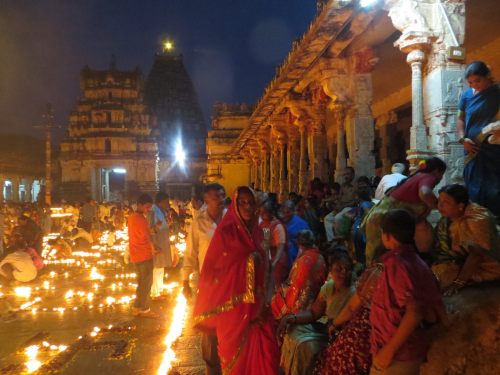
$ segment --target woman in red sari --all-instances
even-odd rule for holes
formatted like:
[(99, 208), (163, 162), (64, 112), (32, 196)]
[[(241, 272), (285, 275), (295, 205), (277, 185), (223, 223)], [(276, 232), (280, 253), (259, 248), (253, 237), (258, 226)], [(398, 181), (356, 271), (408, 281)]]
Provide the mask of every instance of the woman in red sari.
[(250, 188), (245, 186), (237, 188), (231, 207), (217, 227), (207, 252), (199, 278), (199, 292), (194, 311), (195, 327), (210, 332), (215, 332), (218, 339), (218, 350), (224, 374), (247, 375), (278, 375), (279, 363), (279, 353), (275, 333), (275, 326), (268, 307), (271, 281), (269, 259), (266, 252), (262, 247), (263, 237), (262, 229), (258, 227), (258, 209), (255, 194)]
[(259, 225), (264, 231), (269, 229), (270, 254), (275, 286), (279, 287), (288, 277), (287, 234), (285, 225), (278, 219), (276, 217), (274, 204), (270, 201), (266, 201), (260, 209), (260, 215), (261, 221)]
[(326, 279), (327, 273), (325, 261), (315, 244), (315, 240), (312, 231), (308, 230), (301, 230), (298, 235), (297, 240), (299, 247), (298, 257), (296, 258), (287, 281), (277, 289), (272, 301), (272, 309), (273, 315), (276, 320), (280, 320), (283, 316), (296, 313), (300, 311), (308, 309), (313, 303)]

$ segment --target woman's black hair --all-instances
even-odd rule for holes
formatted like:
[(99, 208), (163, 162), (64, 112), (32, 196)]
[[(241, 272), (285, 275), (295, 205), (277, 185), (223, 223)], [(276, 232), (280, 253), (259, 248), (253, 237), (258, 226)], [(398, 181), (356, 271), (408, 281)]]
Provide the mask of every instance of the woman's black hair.
[(357, 178), (356, 182), (359, 184), (359, 183), (363, 183), (367, 185), (367, 186), (371, 186), (371, 182), (369, 178), (366, 176), (361, 176)]
[(328, 256), (328, 265), (329, 269), (331, 269), (335, 263), (339, 262), (340, 261), (344, 261), (349, 267), (352, 272), (354, 265), (353, 261), (348, 252), (349, 251), (343, 250), (339, 250), (335, 251)]
[(357, 192), (358, 198), (363, 201), (371, 201), (372, 197), (372, 192), (371, 188), (367, 187), (361, 187), (363, 188), (359, 188)]
[(467, 66), (464, 73), (465, 77), (466, 78), (467, 78), (472, 75), (475, 75), (484, 77), (488, 77), (491, 73), (490, 69), (488, 67), (484, 62), (480, 61), (474, 61)]
[(438, 157), (431, 157), (423, 160), (425, 160), (425, 168), (421, 170), (419, 170), (419, 172), (426, 173), (430, 173), (434, 171), (438, 171), (445, 172), (447, 167), (446, 163), (441, 159)]
[(307, 248), (315, 247), (316, 245), (316, 240), (314, 235), (312, 231), (307, 229), (306, 229), (299, 231), (297, 238), (297, 244)]
[(461, 203), (465, 205), (469, 204), (469, 195), (467, 190), (465, 186), (458, 184), (452, 184), (442, 187), (439, 191), (439, 193), (445, 193), (452, 197), (454, 201), (458, 204)]
[(273, 201), (267, 200), (262, 204), (261, 208), (262, 208), (269, 212), (272, 216), (277, 217), (277, 206), (275, 202)]
[(380, 226), (383, 233), (392, 235), (400, 244), (414, 244), (414, 240), (416, 223), (415, 217), (408, 211), (403, 209), (391, 209), (382, 218)]

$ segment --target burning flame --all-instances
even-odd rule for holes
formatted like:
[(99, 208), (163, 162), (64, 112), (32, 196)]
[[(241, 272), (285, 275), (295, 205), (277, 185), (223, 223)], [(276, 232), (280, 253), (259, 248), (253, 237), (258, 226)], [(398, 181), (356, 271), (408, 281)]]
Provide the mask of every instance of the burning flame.
[(172, 363), (176, 358), (175, 353), (172, 348), (172, 346), (177, 339), (181, 334), (185, 323), (187, 312), (187, 301), (183, 294), (180, 291), (176, 299), (176, 305), (173, 311), (173, 317), (171, 325), (169, 330), (164, 340), (166, 348), (164, 353), (162, 362), (157, 372), (158, 375), (165, 375), (172, 367)]

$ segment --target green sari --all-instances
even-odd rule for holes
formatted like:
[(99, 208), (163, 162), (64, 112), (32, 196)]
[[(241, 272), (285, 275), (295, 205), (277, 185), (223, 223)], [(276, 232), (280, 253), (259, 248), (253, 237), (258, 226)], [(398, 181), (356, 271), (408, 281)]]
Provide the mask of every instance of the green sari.
[(428, 214), (429, 210), (426, 204), (422, 202), (416, 203), (411, 203), (400, 201), (390, 196), (386, 196), (376, 204), (368, 213), (363, 221), (361, 228), (366, 232), (366, 264), (369, 265), (377, 258), (385, 252), (381, 238), (380, 224), (383, 216), (389, 211), (393, 209), (404, 209), (416, 215), (418, 222), (423, 222)]

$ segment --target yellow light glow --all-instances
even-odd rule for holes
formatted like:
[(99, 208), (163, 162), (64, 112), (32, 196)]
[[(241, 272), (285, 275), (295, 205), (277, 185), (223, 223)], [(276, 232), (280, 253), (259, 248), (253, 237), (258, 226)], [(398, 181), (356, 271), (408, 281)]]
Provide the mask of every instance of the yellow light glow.
[(171, 51), (174, 47), (173, 42), (169, 41), (165, 41), (163, 45), (164, 49), (164, 51)]
[(90, 275), (90, 279), (93, 280), (104, 280), (105, 277), (97, 272), (97, 271), (96, 267), (92, 267)]
[(183, 328), (185, 323), (187, 312), (187, 301), (183, 294), (180, 291), (177, 296), (176, 303), (173, 313), (173, 317), (171, 325), (169, 331), (164, 339), (164, 343), (166, 347), (163, 357), (162, 363), (158, 369), (157, 374), (159, 375), (163, 375), (167, 374), (172, 367), (172, 363), (176, 358), (175, 352), (173, 351), (172, 347), (176, 340), (182, 333)]
[(27, 369), (28, 374), (37, 370), (41, 367), (42, 363), (36, 359), (38, 353), (39, 347), (38, 345), (31, 345), (25, 349), (25, 353), (28, 358), (28, 360), (25, 364)]
[(14, 290), (16, 296), (24, 298), (29, 298), (31, 294), (31, 288), (29, 287), (16, 287)]

